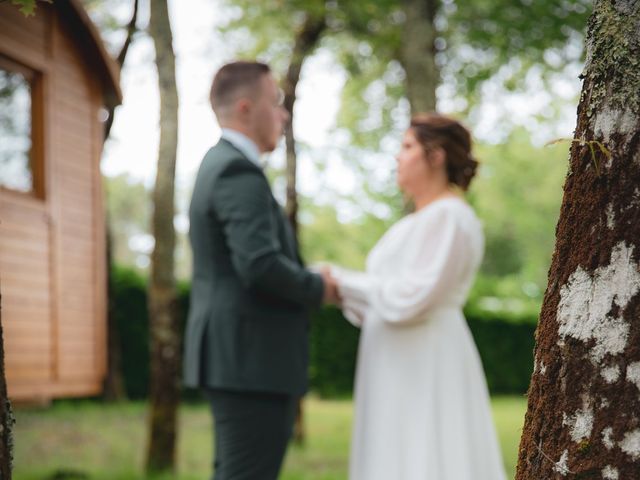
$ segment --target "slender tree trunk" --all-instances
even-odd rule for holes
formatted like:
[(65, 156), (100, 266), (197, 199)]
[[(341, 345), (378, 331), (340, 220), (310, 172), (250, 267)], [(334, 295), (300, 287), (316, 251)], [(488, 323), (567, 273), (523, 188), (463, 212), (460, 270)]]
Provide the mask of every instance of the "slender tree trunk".
[(175, 229), (173, 224), (174, 212), (174, 185), (178, 130), (178, 98), (175, 80), (175, 57), (172, 45), (172, 36), (166, 0), (151, 0), (149, 31), (155, 46), (160, 96), (160, 140), (156, 181), (153, 197), (154, 211), (152, 221), (152, 230), (155, 242), (151, 260), (151, 272), (149, 290), (149, 300), (151, 355), (149, 446), (147, 458), (147, 471), (172, 471), (175, 465), (177, 410), (179, 400), (180, 334), (177, 315), (177, 298), (174, 274)]
[[(134, 0), (133, 11), (131, 19), (128, 24), (125, 40), (116, 60), (120, 68), (122, 68), (124, 64), (129, 48), (133, 40), (133, 36), (137, 31), (137, 18), (138, 14), (139, 0)], [(108, 116), (105, 125), (105, 132), (104, 137), (105, 141), (109, 136), (113, 124), (115, 112), (115, 105), (110, 105), (108, 108)]]
[[(113, 251), (113, 237), (110, 219), (107, 214), (106, 228), (107, 264), (108, 305), (107, 316), (108, 343), (107, 348), (107, 371), (104, 386), (103, 397), (108, 401), (121, 401), (127, 398), (124, 382), (121, 361), (122, 357), (119, 332), (115, 316), (115, 299), (113, 274), (114, 270)], [(126, 59), (129, 48), (137, 31), (137, 20), (139, 0), (134, 0), (132, 17), (127, 26), (127, 32), (125, 40), (116, 60), (121, 70)], [(115, 105), (109, 105), (108, 114), (104, 129), (104, 142), (108, 139), (113, 124), (115, 112)]]
[[(587, 59), (575, 137), (584, 143), (573, 143), (557, 232), (556, 244), (537, 334), (535, 361), (516, 478), (520, 480), (557, 479), (589, 479), (622, 480), (640, 478), (640, 39), (640, 3), (636, 0), (597, 0), (588, 25), (587, 40)], [(610, 157), (603, 152), (596, 140), (611, 152)]]
[[(13, 448), (13, 426), (15, 422), (10, 402), (8, 396), (5, 374), (4, 355), (4, 345), (2, 324), (1, 317), (1, 305), (0, 308), (0, 480), (11, 480), (12, 476)], [(0, 296), (0, 304), (1, 302), (1, 294)]]
[[(324, 16), (317, 17), (312, 15), (308, 15), (304, 23), (296, 35), (291, 59), (283, 85), (284, 95), (284, 106), (289, 114), (289, 119), (285, 127), (287, 188), (286, 193), (286, 213), (297, 238), (298, 235), (298, 199), (296, 182), (297, 160), (293, 127), (294, 115), (294, 109), (296, 98), (296, 90), (300, 77), (301, 70), (305, 60), (315, 48), (323, 32), (327, 28)], [(305, 439), (303, 407), (303, 400), (299, 399), (293, 435), (293, 440), (299, 444), (303, 444)]]
[(106, 247), (107, 253), (107, 296), (108, 300), (107, 309), (107, 328), (108, 332), (107, 343), (107, 373), (105, 378), (103, 396), (106, 401), (121, 401), (127, 398), (124, 382), (122, 368), (122, 357), (120, 345), (120, 339), (115, 312), (115, 287), (113, 271), (114, 267), (113, 256), (113, 242), (110, 225), (109, 216), (107, 214), (107, 229), (106, 233), (107, 237)]
[(405, 71), (407, 96), (410, 104), (412, 114), (421, 112), (434, 111), (436, 107), (436, 88), (440, 81), (440, 74), (435, 61), (435, 41), (437, 34), (434, 21), (439, 5), (439, 0), (401, 0), (405, 16), (405, 23), (401, 33), (401, 43), (399, 55), (399, 59)]
[(308, 15), (302, 27), (296, 35), (291, 59), (283, 85), (284, 95), (284, 106), (289, 114), (289, 120), (285, 126), (287, 186), (286, 205), (287, 215), (296, 234), (298, 225), (297, 219), (298, 205), (296, 182), (296, 170), (297, 162), (294, 131), (293, 132), (294, 109), (296, 98), (296, 90), (304, 61), (315, 48), (323, 32), (326, 28), (325, 18)]

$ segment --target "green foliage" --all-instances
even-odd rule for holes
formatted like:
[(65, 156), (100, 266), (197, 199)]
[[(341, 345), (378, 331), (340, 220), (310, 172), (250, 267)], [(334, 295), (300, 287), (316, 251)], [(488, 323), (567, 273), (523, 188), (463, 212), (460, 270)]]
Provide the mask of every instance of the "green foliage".
[(137, 265), (139, 253), (130, 246), (130, 240), (134, 237), (148, 234), (151, 216), (151, 195), (143, 183), (136, 181), (124, 173), (114, 177), (105, 177), (106, 196), (109, 225), (113, 248), (113, 256), (116, 264)]
[(113, 297), (109, 300), (113, 302), (115, 319), (120, 338), (120, 345), (122, 357), (122, 366), (125, 387), (128, 397), (133, 399), (146, 398), (149, 382), (149, 330), (146, 285), (145, 279), (132, 269), (115, 267), (113, 273)]
[[(125, 387), (128, 397), (132, 399), (146, 398), (149, 384), (149, 327), (147, 297), (147, 280), (138, 272), (130, 268), (115, 266), (113, 272), (113, 297), (109, 300), (114, 303), (115, 320), (119, 332), (122, 357), (122, 365)], [(185, 322), (189, 299), (189, 287), (181, 281), (177, 286), (178, 292), (178, 309), (182, 326)]]
[(318, 16), (324, 15), (326, 3), (322, 0), (264, 0), (260, 2), (249, 0), (222, 0), (222, 6), (228, 8), (231, 14), (228, 23), (221, 28), (230, 43), (236, 46), (236, 55), (241, 58), (256, 59), (269, 63), (280, 78), (284, 78), (289, 62), (296, 30), (302, 27), (306, 14)]
[[(20, 11), (26, 16), (34, 15), (36, 7), (36, 0), (11, 0), (12, 4), (19, 6)], [(51, 4), (54, 0), (39, 0), (44, 1)]]
[(582, 54), (582, 44), (587, 20), (592, 8), (591, 0), (568, 0), (561, 2), (554, 0), (531, 1), (527, 0), (464, 0), (448, 1), (444, 0), (442, 9), (443, 19), (442, 37), (447, 47), (443, 52), (442, 62), (445, 78), (455, 81), (457, 90), (464, 96), (471, 96), (477, 100), (479, 84), (493, 76), (502, 65), (512, 64), (512, 71), (505, 84), (511, 90), (522, 88), (528, 71), (536, 64), (548, 73), (561, 70), (567, 63), (579, 61)]
[[(546, 287), (547, 273), (554, 247), (555, 228), (562, 197), (562, 185), (567, 169), (567, 146), (563, 144), (546, 147), (533, 147), (524, 131), (518, 130), (512, 134), (506, 143), (499, 145), (478, 145), (476, 154), (481, 163), (478, 176), (472, 183), (468, 198), (483, 223), (486, 239), (485, 255), (479, 277), (472, 291), (470, 302), (490, 311), (512, 311), (520, 315), (537, 313)], [(316, 205), (304, 198), (301, 220), (301, 244), (304, 258), (310, 263), (325, 261), (357, 269), (364, 268), (366, 256), (388, 228), (403, 215), (403, 201), (395, 184), (394, 176), (390, 171), (387, 192), (368, 191), (358, 192), (351, 197), (336, 199), (333, 205)], [(376, 209), (371, 206), (372, 198), (376, 207), (384, 206), (386, 215), (375, 214)], [(351, 218), (342, 218), (345, 212), (358, 212)]]
[[(127, 265), (135, 268), (142, 273), (146, 273), (149, 262), (149, 244), (151, 240), (150, 229), (152, 207), (151, 202), (151, 193), (141, 181), (132, 178), (125, 173), (114, 177), (104, 177), (109, 228), (112, 242), (112, 249), (113, 263), (121, 265)], [(181, 279), (188, 278), (191, 272), (191, 252), (186, 229), (182, 228), (176, 231), (176, 246), (175, 250), (176, 278)], [(181, 205), (180, 209), (184, 211), (187, 207), (184, 201), (186, 193), (178, 190), (177, 194), (180, 200)]]
[[(398, 59), (404, 15), (402, 2), (395, 0), (359, 0), (323, 2), (319, 0), (271, 0), (257, 3), (250, 0), (227, 0), (226, 5), (234, 11), (233, 19), (226, 27), (226, 35), (238, 45), (241, 54), (271, 62), (282, 75), (288, 62), (294, 32), (306, 12), (318, 14), (324, 9), (328, 27), (319, 48), (332, 55), (346, 76), (336, 128), (341, 134), (348, 131), (348, 140), (340, 142), (341, 154), (366, 187), (359, 195), (389, 193), (373, 185), (366, 171), (357, 160), (374, 151), (389, 152), (388, 139), (398, 138), (406, 126), (409, 109), (405, 97), (405, 75)], [(590, 0), (544, 0), (537, 2), (526, 0), (441, 0), (435, 23), (438, 34), (436, 42), (436, 60), (441, 72), (442, 86), (438, 97), (446, 97), (457, 112), (472, 121), (480, 121), (474, 108), (488, 99), (481, 86), (490, 81), (494, 90), (527, 91), (527, 80), (540, 75), (546, 91), (558, 76), (566, 75), (566, 67), (582, 62), (584, 27), (592, 6)], [(512, 250), (507, 257), (488, 255), (502, 264), (485, 267), (492, 274), (516, 273), (531, 266), (527, 258), (517, 258), (519, 249), (511, 246), (518, 229), (496, 224), (502, 233), (488, 235), (489, 251)], [(564, 99), (554, 99), (549, 116), (557, 114)], [(513, 127), (506, 120), (507, 132)], [(546, 260), (539, 263), (546, 271)], [(546, 240), (539, 245), (547, 249)]]
[(337, 217), (337, 210), (335, 206), (325, 206), (305, 205), (305, 213), (300, 234), (303, 256), (311, 264), (322, 262), (328, 262), (355, 269), (364, 269), (366, 255), (398, 216), (382, 219), (374, 215), (364, 215), (360, 218), (348, 223), (341, 223)]
[[(482, 358), (490, 390), (494, 393), (525, 393), (532, 370), (533, 333), (536, 325), (535, 313), (494, 312), (483, 310), (477, 307), (469, 307), (466, 312), (467, 318)], [(328, 307), (314, 313), (312, 320), (310, 342), (310, 379), (311, 389), (321, 395), (329, 397), (351, 395), (359, 334), (359, 330), (349, 324), (337, 308)], [(149, 375), (148, 317), (146, 299), (146, 287), (144, 278), (131, 269), (117, 268), (114, 272), (114, 298), (117, 324), (120, 332), (123, 370), (127, 393), (132, 399), (147, 398)], [(186, 317), (189, 291), (187, 284), (180, 284), (179, 307), (183, 324)]]
[[(501, 145), (479, 145), (476, 151), (481, 163), (477, 179), (472, 184), (470, 200), (484, 224), (486, 239), (485, 259), (481, 269), (482, 280), (479, 286), (486, 287), (490, 283), (519, 283), (520, 292), (504, 292), (498, 297), (533, 298), (539, 301), (546, 285), (548, 269), (554, 246), (555, 229), (562, 198), (562, 184), (566, 174), (568, 153), (565, 145), (556, 145), (548, 147), (532, 147), (524, 131), (516, 131), (507, 142)], [(498, 287), (495, 293), (484, 290), (483, 295), (496, 295)], [(532, 284), (526, 294), (527, 284)], [(531, 294), (535, 289), (539, 293)]]
[(533, 354), (537, 316), (529, 314), (517, 315), (507, 312), (500, 312), (498, 317), (495, 312), (488, 312), (471, 306), (465, 310), (467, 322), (477, 345), (484, 368), (488, 386), (492, 394), (505, 393), (525, 393), (528, 388), (530, 379), (533, 369)]
[[(489, 388), (492, 394), (507, 393), (525, 393), (528, 387), (533, 365), (534, 334), (538, 317), (532, 313), (518, 314), (506, 312), (488, 312), (473, 306), (465, 310), (467, 320), (480, 354)], [(351, 394), (357, 349), (358, 330), (346, 321), (339, 310), (335, 308), (325, 308), (314, 316), (311, 339), (310, 380), (312, 389), (320, 395), (329, 397)]]
[(311, 329), (310, 360), (309, 376), (311, 388), (323, 397), (350, 396), (352, 391), (359, 334), (359, 330), (346, 321), (339, 310), (334, 307), (326, 307), (314, 315)]

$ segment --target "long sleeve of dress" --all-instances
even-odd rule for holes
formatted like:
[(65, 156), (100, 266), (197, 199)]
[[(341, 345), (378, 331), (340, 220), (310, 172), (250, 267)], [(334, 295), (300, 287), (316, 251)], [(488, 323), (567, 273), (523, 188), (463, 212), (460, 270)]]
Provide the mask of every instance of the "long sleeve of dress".
[(399, 267), (396, 274), (383, 276), (373, 273), (362, 273), (339, 269), (336, 273), (346, 316), (353, 323), (361, 323), (368, 309), (372, 309), (378, 318), (394, 324), (414, 323), (421, 320), (429, 309), (442, 305), (447, 305), (453, 300), (449, 293), (456, 290), (453, 285), (461, 278), (461, 273), (468, 267), (470, 246), (464, 230), (454, 212), (445, 208), (436, 208), (431, 211), (417, 213), (410, 228), (397, 233), (407, 237), (387, 242), (393, 245), (402, 245), (398, 254)]
[(349, 322), (358, 327), (362, 325), (369, 303), (368, 296), (371, 289), (371, 276), (365, 273), (345, 269), (337, 267), (332, 267), (332, 273), (337, 279), (342, 300), (342, 310), (345, 317)]

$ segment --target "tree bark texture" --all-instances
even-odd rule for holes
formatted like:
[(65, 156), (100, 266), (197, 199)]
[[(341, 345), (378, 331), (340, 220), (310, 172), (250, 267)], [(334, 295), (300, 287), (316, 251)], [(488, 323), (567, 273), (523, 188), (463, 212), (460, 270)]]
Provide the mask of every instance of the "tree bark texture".
[[(13, 426), (15, 422), (7, 390), (4, 360), (4, 344), (1, 315), (1, 304), (0, 306), (0, 480), (11, 480), (12, 476), (13, 450)], [(0, 305), (1, 303), (1, 294), (0, 296)]]
[(294, 110), (296, 98), (296, 90), (300, 77), (301, 70), (305, 60), (313, 51), (326, 27), (324, 16), (318, 17), (308, 14), (302, 27), (296, 35), (290, 63), (283, 83), (284, 97), (284, 106), (289, 114), (289, 120), (285, 126), (287, 187), (286, 194), (286, 213), (297, 237), (298, 223), (297, 219), (298, 209), (298, 202), (296, 182), (297, 161), (294, 131), (293, 132)]
[(154, 42), (160, 94), (160, 138), (157, 173), (153, 199), (152, 233), (156, 242), (152, 253), (149, 292), (150, 338), (151, 363), (149, 445), (147, 459), (147, 471), (171, 471), (175, 468), (177, 409), (179, 401), (180, 357), (180, 332), (178, 320), (174, 271), (175, 232), (173, 223), (174, 213), (174, 188), (178, 130), (178, 98), (175, 78), (175, 57), (172, 45), (172, 36), (166, 0), (151, 0), (149, 31)]
[(401, 41), (399, 59), (405, 72), (407, 96), (410, 104), (412, 114), (436, 110), (436, 89), (440, 81), (440, 74), (435, 61), (435, 40), (437, 36), (437, 32), (434, 22), (439, 5), (439, 0), (402, 0), (405, 22), (401, 32)]
[(528, 408), (519, 454), (516, 480), (563, 479), (589, 479), (622, 480), (640, 478), (640, 3), (636, 0), (596, 0), (587, 31), (587, 58), (574, 142), (571, 149), (569, 171), (564, 188), (564, 196), (556, 232), (556, 245), (536, 336), (535, 367), (528, 395)]

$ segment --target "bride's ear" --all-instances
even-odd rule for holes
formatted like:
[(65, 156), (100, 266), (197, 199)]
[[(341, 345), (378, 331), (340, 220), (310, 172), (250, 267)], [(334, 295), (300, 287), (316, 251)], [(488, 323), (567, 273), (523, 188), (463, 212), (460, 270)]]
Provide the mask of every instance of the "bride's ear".
[(442, 147), (437, 146), (429, 150), (427, 157), (431, 166), (438, 169), (445, 168), (446, 158), (446, 153)]

